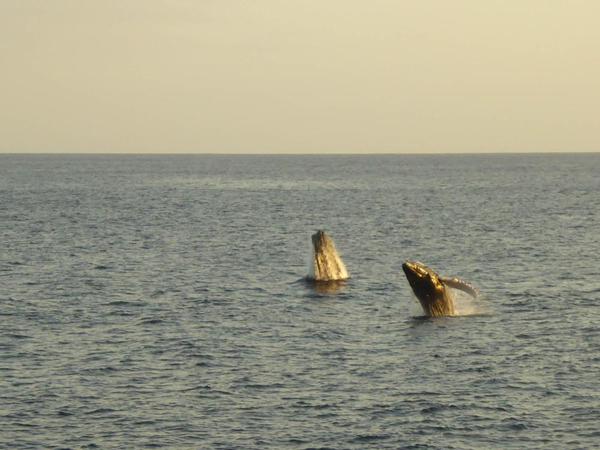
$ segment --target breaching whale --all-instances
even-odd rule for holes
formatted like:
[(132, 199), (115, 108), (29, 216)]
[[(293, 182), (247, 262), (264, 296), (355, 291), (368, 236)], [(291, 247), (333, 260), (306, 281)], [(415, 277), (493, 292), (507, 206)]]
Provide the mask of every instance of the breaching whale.
[(324, 231), (320, 230), (311, 236), (312, 242), (312, 256), (310, 261), (308, 274), (306, 278), (313, 281), (338, 281), (348, 279), (349, 275), (345, 266), (337, 251), (333, 241)]
[(402, 266), (408, 281), (421, 305), (426, 315), (431, 317), (442, 316), (451, 316), (456, 314), (456, 311), (452, 294), (448, 288), (453, 288), (461, 290), (474, 297), (478, 297), (478, 292), (476, 288), (468, 283), (458, 278), (441, 277), (431, 269), (420, 262), (406, 261)]

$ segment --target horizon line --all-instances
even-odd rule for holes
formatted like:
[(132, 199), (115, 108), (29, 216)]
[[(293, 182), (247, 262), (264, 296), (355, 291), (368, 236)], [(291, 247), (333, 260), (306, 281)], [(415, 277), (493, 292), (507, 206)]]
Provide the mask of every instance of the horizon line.
[(497, 151), (489, 152), (485, 151), (479, 152), (381, 152), (366, 153), (352, 152), (347, 153), (337, 152), (308, 153), (294, 152), (289, 153), (251, 152), (247, 153), (235, 152), (158, 152), (0, 152), (0, 156), (23, 156), (32, 155), (63, 156), (67, 155), (88, 156), (183, 156), (415, 156), (466, 155), (547, 155), (599, 154), (600, 150), (592, 151)]

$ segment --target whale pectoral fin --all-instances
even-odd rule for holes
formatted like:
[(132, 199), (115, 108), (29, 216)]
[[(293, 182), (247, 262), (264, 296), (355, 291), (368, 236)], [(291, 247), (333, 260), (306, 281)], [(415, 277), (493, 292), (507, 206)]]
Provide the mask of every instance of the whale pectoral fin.
[(478, 297), (479, 291), (473, 286), (465, 281), (455, 277), (451, 278), (445, 278), (447, 277), (441, 278), (440, 276), (440, 281), (442, 281), (445, 285), (462, 291), (474, 297)]

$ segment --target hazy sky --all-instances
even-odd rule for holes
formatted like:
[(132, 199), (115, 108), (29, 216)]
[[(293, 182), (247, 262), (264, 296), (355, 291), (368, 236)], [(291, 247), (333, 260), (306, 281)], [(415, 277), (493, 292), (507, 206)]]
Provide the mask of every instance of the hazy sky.
[(0, 0), (0, 152), (126, 152), (293, 153), (541, 151), (600, 151), (600, 0), (53, 0)]

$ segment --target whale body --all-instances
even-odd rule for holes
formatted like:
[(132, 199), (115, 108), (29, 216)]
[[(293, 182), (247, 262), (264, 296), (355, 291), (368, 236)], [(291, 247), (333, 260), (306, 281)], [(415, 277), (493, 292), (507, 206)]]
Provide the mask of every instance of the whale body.
[(432, 317), (457, 315), (453, 297), (449, 288), (455, 288), (467, 293), (474, 297), (478, 297), (478, 290), (470, 284), (458, 278), (452, 277), (441, 277), (434, 271), (422, 263), (414, 261), (406, 261), (402, 266), (408, 281), (423, 309), (426, 315)]
[(338, 281), (348, 279), (349, 275), (347, 270), (342, 260), (337, 251), (333, 240), (324, 231), (320, 230), (311, 236), (312, 244), (312, 256), (309, 265), (309, 270), (306, 279), (314, 281)]

